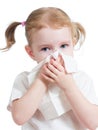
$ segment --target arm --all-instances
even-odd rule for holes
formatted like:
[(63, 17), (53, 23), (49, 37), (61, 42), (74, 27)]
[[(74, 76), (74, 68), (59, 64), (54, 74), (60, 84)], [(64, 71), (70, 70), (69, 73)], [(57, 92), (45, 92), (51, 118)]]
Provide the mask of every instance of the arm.
[(31, 118), (37, 109), (40, 103), (42, 98), (46, 91), (46, 87), (44, 83), (39, 79), (36, 79), (35, 81), (24, 95), (24, 96), (19, 99), (13, 101), (12, 106), (12, 115), (14, 120), (17, 124), (21, 125)]
[(75, 82), (71, 74), (67, 74), (64, 67), (61, 65), (55, 60), (51, 60), (51, 62), (46, 65), (44, 72), (43, 77), (49, 81), (52, 82), (56, 83), (61, 89), (63, 89), (64, 92), (71, 106), (74, 113), (77, 118), (85, 127), (90, 129), (91, 130), (95, 130), (98, 126), (98, 106), (91, 104), (84, 96), (80, 91)]
[(98, 126), (98, 106), (92, 104), (85, 98), (76, 85), (72, 77), (73, 76), (69, 77), (69, 81), (67, 82), (68, 84), (68, 88), (66, 89), (64, 89), (65, 94), (67, 98), (71, 105), (73, 111), (76, 116), (85, 127), (90, 129), (91, 130), (95, 130)]

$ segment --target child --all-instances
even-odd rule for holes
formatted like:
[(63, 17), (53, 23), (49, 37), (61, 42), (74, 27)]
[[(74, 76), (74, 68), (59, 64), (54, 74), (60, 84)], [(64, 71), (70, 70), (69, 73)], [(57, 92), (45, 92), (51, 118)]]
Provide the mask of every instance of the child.
[[(18, 125), (22, 125), (22, 130), (81, 130), (87, 130), (85, 129), (95, 130), (98, 126), (98, 102), (96, 99), (95, 94), (93, 89), (93, 85), (91, 80), (85, 73), (78, 70), (67, 72), (67, 61), (69, 68), (73, 68), (74, 62), (69, 64), (69, 63), (73, 58), (73, 54), (74, 46), (78, 43), (82, 44), (85, 38), (85, 31), (81, 24), (71, 21), (68, 15), (59, 8), (51, 7), (47, 7), (45, 8), (40, 8), (32, 12), (29, 16), (25, 22), (13, 22), (7, 29), (5, 33), (7, 41), (7, 45), (3, 50), (10, 49), (15, 42), (14, 34), (16, 27), (19, 25), (25, 26), (25, 32), (28, 43), (25, 47), (25, 49), (28, 54), (33, 60), (37, 61), (38, 65), (40, 65), (39, 70), (35, 78), (31, 77), (33, 81), (29, 83), (29, 77), (32, 72), (24, 72), (18, 75), (14, 83), (10, 100), (8, 107), (12, 114), (13, 119)], [(50, 90), (56, 95), (60, 90), (63, 95), (61, 100), (59, 95), (58, 100), (60, 100), (60, 105), (56, 105), (55, 112), (60, 110), (62, 113), (57, 112), (54, 117), (54, 109), (50, 109), (51, 105), (54, 107), (55, 103), (55, 98), (51, 100), (48, 94)], [(47, 63), (46, 61), (47, 57), (49, 58)], [(62, 110), (59, 109), (61, 104)], [(69, 105), (68, 109), (64, 109)], [(55, 56), (53, 56), (57, 53), (56, 59)], [(52, 113), (50, 118), (50, 113)], [(47, 111), (47, 113), (44, 112)]]

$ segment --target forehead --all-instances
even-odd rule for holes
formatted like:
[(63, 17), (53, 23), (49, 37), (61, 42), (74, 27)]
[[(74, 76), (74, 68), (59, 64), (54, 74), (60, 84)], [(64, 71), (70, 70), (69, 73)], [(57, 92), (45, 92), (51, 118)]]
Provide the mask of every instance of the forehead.
[(32, 39), (34, 43), (37, 42), (37, 43), (42, 42), (51, 42), (54, 41), (52, 42), (58, 41), (58, 42), (62, 40), (71, 40), (72, 39), (71, 35), (71, 31), (69, 27), (64, 27), (59, 29), (55, 29), (48, 27), (50, 28), (46, 27), (48, 28), (43, 28), (35, 32), (35, 33), (32, 38), (34, 39)]

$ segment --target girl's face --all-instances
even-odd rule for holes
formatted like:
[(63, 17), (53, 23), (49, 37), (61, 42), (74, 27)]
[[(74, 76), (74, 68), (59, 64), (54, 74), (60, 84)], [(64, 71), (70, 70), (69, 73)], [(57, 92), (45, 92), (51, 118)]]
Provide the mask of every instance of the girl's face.
[(35, 33), (35, 34), (32, 35), (32, 40), (33, 38), (32, 42), (33, 40), (31, 47), (27, 45), (25, 48), (27, 52), (30, 56), (30, 57), (38, 62), (42, 61), (44, 59), (49, 55), (57, 50), (59, 50), (65, 54), (67, 55), (71, 55), (72, 57), (73, 53), (73, 48), (74, 42), (73, 44), (71, 32), (69, 27), (64, 27), (59, 29), (47, 28), (43, 28)]

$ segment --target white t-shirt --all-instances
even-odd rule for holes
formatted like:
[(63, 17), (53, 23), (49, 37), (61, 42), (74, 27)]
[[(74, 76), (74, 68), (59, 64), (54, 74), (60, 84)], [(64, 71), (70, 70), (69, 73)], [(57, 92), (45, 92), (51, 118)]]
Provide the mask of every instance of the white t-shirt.
[[(69, 111), (56, 118), (50, 120), (46, 120), (42, 114), (38, 109), (30, 120), (22, 126), (22, 130), (87, 130), (82, 125), (77, 119), (74, 114), (72, 110)], [(98, 105), (98, 100), (96, 98), (92, 81), (88, 75), (83, 72), (77, 71), (79, 72), (74, 73), (73, 76), (73, 77), (76, 82), (76, 83), (80, 90), (87, 99), (88, 100), (93, 104), (94, 104)], [(28, 78), (27, 78), (30, 73), (28, 72), (24, 72), (20, 74), (16, 77), (16, 78), (13, 86), (11, 95), (9, 103), (9, 107), (11, 107), (11, 104), (13, 100), (20, 98), (24, 95), (29, 87), (29, 85)]]

